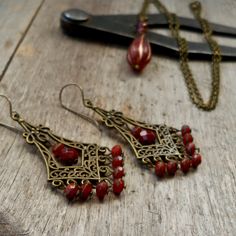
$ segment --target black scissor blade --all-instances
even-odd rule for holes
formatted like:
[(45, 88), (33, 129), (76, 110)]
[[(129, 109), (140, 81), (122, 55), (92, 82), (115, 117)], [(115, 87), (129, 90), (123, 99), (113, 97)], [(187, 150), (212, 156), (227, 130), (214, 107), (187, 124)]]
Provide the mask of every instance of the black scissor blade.
[[(135, 36), (134, 19), (136, 23), (137, 16), (133, 14), (133, 21), (124, 23), (115, 16), (96, 16), (86, 15), (89, 17), (85, 20), (75, 20), (76, 13), (84, 12), (78, 9), (73, 9), (74, 16), (69, 17), (64, 12), (61, 16), (61, 25), (64, 31), (71, 34), (75, 34), (81, 37), (85, 36), (85, 37), (93, 39), (99, 39), (111, 42), (112, 43), (114, 41), (120, 43), (124, 42), (129, 45), (131, 41)], [(178, 46), (176, 41), (174, 38), (166, 36), (152, 32), (148, 32), (148, 37), (152, 45), (158, 49), (158, 51), (168, 52), (167, 54), (171, 56), (178, 56)], [(212, 53), (207, 43), (188, 42), (189, 56), (205, 58), (211, 57)], [(224, 46), (220, 46), (221, 50), (221, 54), (223, 59), (234, 60), (236, 59), (236, 48)]]
[[(209, 22), (214, 34), (217, 35), (225, 35), (227, 36), (236, 37), (236, 28), (228, 26), (225, 26), (221, 24), (217, 24)], [(135, 26), (137, 23), (137, 15), (131, 14), (133, 15), (107, 15), (103, 17), (107, 17), (107, 20), (111, 20), (113, 21), (131, 25)], [(148, 24), (149, 26), (154, 28), (155, 26), (164, 27), (168, 27), (168, 23), (164, 14), (149, 14), (148, 17)], [(189, 18), (183, 17), (178, 17), (180, 24), (182, 29), (184, 29), (192, 31), (201, 31), (201, 27), (198, 21)]]
[[(236, 28), (222, 25), (209, 22), (214, 34), (219, 35), (227, 35), (232, 37), (236, 37)], [(178, 17), (181, 27), (182, 28), (189, 30), (194, 30), (201, 31), (201, 27), (199, 23), (199, 22), (194, 19), (192, 19), (184, 17)], [(168, 25), (168, 23), (165, 16), (163, 14), (149, 15), (149, 24), (153, 25), (157, 25), (164, 24)]]
[[(165, 48), (169, 50), (172, 50), (175, 54), (175, 55), (179, 53), (179, 48), (177, 42), (173, 39), (164, 35), (159, 34), (150, 32), (149, 31), (148, 36), (149, 40), (151, 44)], [(204, 43), (192, 42), (188, 42), (188, 53), (190, 56), (197, 57), (205, 57), (209, 58), (212, 56), (212, 52), (208, 44)], [(236, 59), (236, 48), (227, 46), (220, 45), (221, 53), (221, 57), (222, 55), (223, 59), (234, 60)]]

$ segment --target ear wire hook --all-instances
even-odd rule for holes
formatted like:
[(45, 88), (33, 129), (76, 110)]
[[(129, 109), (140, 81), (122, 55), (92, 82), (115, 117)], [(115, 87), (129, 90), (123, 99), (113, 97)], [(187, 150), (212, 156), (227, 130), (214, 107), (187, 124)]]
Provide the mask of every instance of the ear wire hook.
[[(7, 102), (9, 106), (9, 113), (11, 118), (13, 119), (14, 112), (12, 108), (12, 104), (9, 98), (6, 96), (2, 94), (0, 94), (0, 97), (4, 98)], [(21, 132), (22, 134), (22, 130), (16, 127), (6, 124), (2, 122), (0, 122), (0, 125), (14, 131)]]
[(86, 107), (87, 107), (86, 102), (86, 98), (85, 100), (84, 93), (82, 87), (75, 83), (70, 83), (72, 84), (67, 84), (62, 87), (59, 94), (59, 100), (62, 107), (67, 110), (73, 113), (74, 114), (79, 116), (84, 119), (88, 121), (92, 124), (100, 131), (101, 131), (99, 123), (94, 119), (90, 118), (89, 116), (82, 113), (76, 112), (78, 111), (73, 110), (65, 105), (63, 102), (62, 96), (63, 92), (67, 87), (74, 86), (80, 90), (82, 98), (83, 105)]

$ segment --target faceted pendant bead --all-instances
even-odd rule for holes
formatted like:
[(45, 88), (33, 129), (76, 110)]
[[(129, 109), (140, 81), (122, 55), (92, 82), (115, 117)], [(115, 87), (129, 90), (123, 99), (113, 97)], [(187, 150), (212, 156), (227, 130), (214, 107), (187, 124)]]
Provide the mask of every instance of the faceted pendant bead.
[(183, 125), (181, 129), (182, 134), (183, 136), (187, 133), (191, 133), (191, 130), (189, 126), (187, 125)]
[(182, 172), (185, 173), (187, 173), (189, 171), (191, 162), (190, 161), (189, 159), (186, 159), (182, 160), (180, 164)]
[(57, 159), (63, 164), (66, 165), (70, 165), (74, 164), (77, 159), (78, 159), (79, 154), (77, 150), (77, 149), (65, 146), (64, 144), (60, 143), (56, 144), (52, 147), (52, 152)]
[(120, 166), (123, 166), (123, 160), (122, 156), (118, 156), (114, 157), (112, 161), (112, 165), (113, 169), (114, 169)]
[(191, 157), (195, 152), (195, 147), (194, 143), (190, 142), (192, 143), (188, 143), (186, 147), (186, 151)]
[(125, 175), (124, 170), (124, 168), (120, 166), (116, 168), (115, 168), (113, 173), (113, 177), (116, 179), (121, 178)]
[(168, 175), (172, 176), (175, 175), (175, 174), (177, 170), (177, 163), (173, 161), (171, 161), (167, 163), (167, 171)]
[(148, 145), (155, 144), (156, 140), (156, 135), (154, 131), (141, 128), (142, 127), (134, 127), (131, 131), (131, 133), (135, 138), (139, 140), (140, 143), (144, 145)]
[(92, 184), (90, 183), (84, 183), (86, 184), (82, 184), (80, 188), (81, 190), (79, 196), (80, 200), (82, 201), (86, 201), (90, 195), (92, 191)]
[(111, 153), (113, 157), (120, 156), (122, 154), (122, 150), (120, 145), (116, 145), (111, 149)]
[(108, 186), (107, 182), (103, 181), (99, 183), (98, 183), (96, 187), (96, 194), (99, 200), (102, 201), (107, 193), (108, 193)]
[(163, 162), (157, 162), (155, 166), (155, 172), (157, 176), (161, 178), (164, 177), (166, 170), (166, 164)]
[(60, 156), (63, 149), (64, 149), (65, 145), (61, 143), (56, 143), (58, 144), (53, 145), (52, 150), (53, 154), (57, 157), (59, 157)]
[(189, 143), (193, 142), (193, 138), (191, 134), (190, 133), (186, 133), (183, 137), (183, 143), (186, 145)]
[(196, 154), (192, 157), (191, 162), (193, 168), (197, 168), (199, 164), (200, 166), (202, 159), (202, 158), (200, 154)]
[(148, 145), (155, 144), (156, 138), (156, 136), (154, 132), (150, 130), (145, 130), (143, 129), (140, 133), (139, 142), (144, 145)]
[(131, 130), (131, 134), (137, 139), (139, 139), (141, 131), (142, 131), (142, 128), (140, 127), (135, 127)]
[(70, 183), (70, 185), (69, 183), (65, 189), (64, 188), (64, 193), (68, 200), (71, 201), (75, 199), (78, 193), (79, 189), (78, 185), (77, 185), (74, 183)]
[(119, 179), (115, 179), (113, 183), (113, 191), (115, 195), (120, 195), (121, 191), (122, 192), (124, 188), (124, 182), (120, 177)]
[(149, 41), (145, 38), (145, 34), (143, 33), (133, 40), (128, 50), (127, 59), (129, 63), (134, 70), (139, 72), (143, 70), (148, 63), (150, 62), (152, 54), (151, 49), (151, 47)]
[(70, 165), (74, 164), (76, 160), (77, 160), (79, 155), (77, 150), (73, 148), (63, 147), (65, 148), (61, 151), (60, 160), (64, 165)]

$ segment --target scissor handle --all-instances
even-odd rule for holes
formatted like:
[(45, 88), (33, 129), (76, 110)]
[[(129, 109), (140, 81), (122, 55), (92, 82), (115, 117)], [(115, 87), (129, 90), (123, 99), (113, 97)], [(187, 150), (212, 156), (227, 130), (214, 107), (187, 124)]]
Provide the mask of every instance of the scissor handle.
[(61, 17), (65, 19), (63, 20), (68, 20), (68, 21), (80, 23), (80, 22), (84, 22), (88, 20), (89, 20), (90, 16), (88, 13), (82, 10), (78, 9), (71, 9), (67, 10), (63, 12), (62, 11)]
[[(127, 47), (135, 36), (135, 23), (137, 20), (136, 15), (93, 15), (79, 9), (70, 9), (62, 12), (60, 21), (61, 23), (61, 27), (65, 33), (71, 36), (75, 36), (81, 38), (85, 38), (89, 41), (94, 41), (98, 40), (106, 43), (122, 45), (123, 43)], [(172, 56), (179, 57), (178, 46), (176, 40), (171, 37), (163, 35), (150, 31), (146, 34), (149, 40), (152, 45), (153, 53), (163, 54)], [(188, 42), (189, 51), (189, 57), (191, 58), (211, 60), (212, 55), (212, 51), (206, 43)], [(235, 60), (236, 56), (236, 48), (227, 46), (220, 45), (222, 60)], [(186, 18), (180, 17), (180, 19), (184, 26), (192, 27), (195, 31), (198, 27), (194, 21)], [(150, 19), (165, 25), (165, 17), (159, 13), (155, 15), (150, 15)], [(225, 26), (215, 25), (213, 26), (217, 28), (224, 27)], [(228, 28), (224, 31), (231, 32)]]

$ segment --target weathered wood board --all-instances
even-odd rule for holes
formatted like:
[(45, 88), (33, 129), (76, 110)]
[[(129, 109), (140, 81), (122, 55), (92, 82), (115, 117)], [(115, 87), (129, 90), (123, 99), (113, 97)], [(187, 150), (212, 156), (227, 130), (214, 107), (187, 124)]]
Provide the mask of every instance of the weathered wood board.
[(0, 41), (0, 49), (1, 53), (0, 66), (0, 79), (2, 78), (10, 63), (19, 45), (26, 34), (32, 22), (44, 1), (42, 0), (34, 0), (36, 1), (24, 0), (19, 1), (11, 0), (0, 0), (0, 30), (1, 34)]
[[(59, 26), (59, 13), (68, 8), (77, 7), (93, 13), (103, 14), (138, 12), (142, 1), (118, 1), (46, 0), (33, 22), (23, 41), (19, 46), (0, 84), (0, 92), (9, 96), (13, 102), (14, 110), (18, 111), (24, 118), (34, 124), (43, 124), (50, 127), (54, 132), (68, 138), (83, 142), (93, 142), (111, 147), (117, 143), (121, 143), (127, 156), (125, 163), (126, 175), (125, 179), (127, 187), (119, 199), (109, 195), (102, 204), (95, 199), (84, 204), (68, 204), (64, 197), (51, 190), (50, 186), (46, 181), (46, 170), (39, 153), (25, 143), (22, 136), (0, 127), (0, 200), (3, 207), (15, 219), (32, 235), (151, 235), (236, 235), (236, 215), (235, 154), (236, 128), (235, 124), (236, 110), (236, 96), (235, 63), (229, 62), (221, 64), (221, 90), (219, 103), (215, 111), (207, 113), (196, 109), (190, 101), (177, 60), (155, 55), (147, 69), (139, 76), (132, 73), (126, 62), (126, 49), (100, 43), (93, 43), (69, 38), (62, 33)], [(84, 89), (86, 97), (90, 98), (98, 105), (106, 109), (115, 109), (124, 112), (127, 116), (153, 123), (165, 123), (178, 128), (186, 123), (193, 127), (193, 132), (196, 143), (201, 149), (204, 159), (199, 169), (184, 176), (179, 173), (175, 178), (169, 178), (159, 181), (154, 174), (140, 167), (128, 145), (118, 136), (104, 128), (101, 134), (87, 122), (60, 108), (58, 98), (59, 89), (65, 84), (71, 82), (79, 83)], [(202, 1), (205, 15), (209, 20), (219, 23), (234, 26), (236, 14), (236, 2), (232, 0), (220, 1)], [(191, 67), (204, 97), (208, 97), (210, 85), (210, 63), (192, 62)], [(179, 15), (191, 16), (187, 5), (190, 1), (180, 1), (168, 0), (165, 4)], [(84, 112), (89, 112), (83, 108), (78, 92), (72, 89), (66, 97), (74, 108)], [(0, 99), (1, 113), (1, 121), (14, 124), (9, 118), (6, 104)], [(194, 40), (199, 40), (199, 36), (189, 35)], [(1, 35), (6, 32), (3, 28)]]

